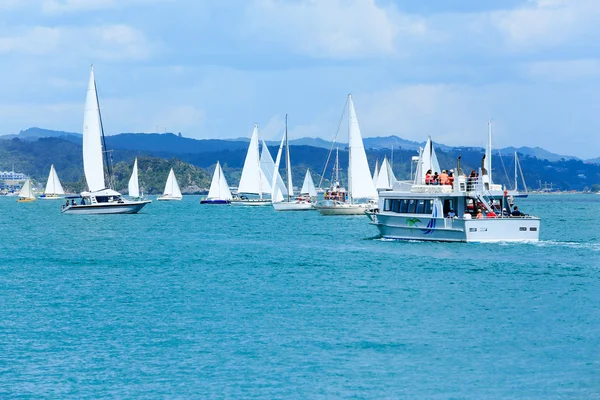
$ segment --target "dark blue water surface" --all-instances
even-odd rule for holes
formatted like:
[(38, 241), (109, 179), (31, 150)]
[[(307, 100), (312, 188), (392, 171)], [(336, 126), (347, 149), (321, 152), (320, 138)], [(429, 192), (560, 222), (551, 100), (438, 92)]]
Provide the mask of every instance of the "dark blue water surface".
[(522, 210), (542, 217), (541, 242), (534, 244), (459, 244), (385, 241), (377, 237), (377, 230), (363, 217), (324, 217), (315, 212), (277, 214), (270, 208), (244, 208), (198, 205), (199, 197), (185, 197), (182, 202), (152, 203), (139, 215), (105, 216), (60, 215), (60, 202), (46, 201), (18, 205), (14, 198), (0, 198), (0, 397), (45, 398), (507, 398), (598, 398), (600, 394), (600, 195), (533, 196), (520, 202)]

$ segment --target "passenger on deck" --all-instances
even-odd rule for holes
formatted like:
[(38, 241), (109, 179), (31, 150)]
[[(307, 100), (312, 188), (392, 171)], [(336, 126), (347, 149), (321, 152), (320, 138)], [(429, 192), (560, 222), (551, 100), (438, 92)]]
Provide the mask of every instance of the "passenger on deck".
[(477, 212), (476, 219), (483, 219), (484, 217), (482, 212), (481, 209), (478, 209)]
[(505, 207), (504, 209), (503, 207), (502, 215), (505, 217), (510, 216), (510, 215)]
[(447, 215), (448, 218), (455, 218), (456, 216), (456, 214), (453, 209), (450, 209)]
[(429, 170), (426, 172), (425, 179), (425, 184), (427, 185), (432, 184), (431, 179), (432, 181), (432, 172), (433, 171)]
[(490, 211), (486, 213), (486, 218), (496, 218), (497, 216), (497, 214), (492, 210), (490, 210)]
[(472, 219), (472, 215), (469, 213), (465, 211), (464, 216), (463, 214), (463, 219), (469, 220)]
[(69, 201), (67, 198), (66, 202), (65, 207), (68, 207), (69, 205)]
[(441, 174), (439, 176), (439, 184), (442, 185), (448, 185), (449, 183), (449, 177), (446, 170), (443, 170)]
[(454, 184), (454, 171), (455, 170), (451, 169), (448, 174), (448, 184), (453, 186)]
[(439, 176), (437, 172), (435, 172), (432, 178), (432, 180), (431, 184), (436, 185), (440, 184), (439, 183)]
[(518, 208), (518, 206), (514, 206), (514, 209), (511, 215), (514, 217), (520, 217), (525, 215), (525, 214), (521, 212)]
[(74, 206), (76, 205), (75, 201), (73, 198), (71, 201), (71, 205)]
[(82, 197), (80, 204), (83, 205), (85, 205), (85, 199)]

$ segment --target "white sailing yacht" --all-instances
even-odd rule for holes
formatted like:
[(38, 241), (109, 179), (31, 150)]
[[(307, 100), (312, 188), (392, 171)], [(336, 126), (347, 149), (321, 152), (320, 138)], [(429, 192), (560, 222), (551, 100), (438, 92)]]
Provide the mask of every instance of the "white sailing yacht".
[[(62, 213), (69, 214), (130, 214), (139, 212), (143, 207), (152, 201), (133, 201), (123, 198), (121, 194), (113, 189), (112, 169), (105, 143), (101, 114), (98, 99), (93, 66), (92, 65), (88, 86), (84, 114), (83, 137), (83, 158), (84, 170), (88, 191), (80, 193), (81, 201), (79, 205), (72, 200), (71, 204), (62, 205)], [(103, 157), (106, 162), (108, 181), (108, 188), (105, 182), (104, 165)]]
[(48, 178), (47, 183), (44, 194), (40, 195), (39, 198), (43, 200), (54, 200), (61, 199), (65, 193), (63, 188), (61, 184), (53, 164), (52, 164)]
[(134, 165), (132, 170), (132, 174), (128, 183), (128, 194), (130, 198), (137, 199), (141, 199), (144, 197), (143, 193), (140, 193), (139, 181), (138, 172), (138, 161), (135, 157)]
[(200, 201), (200, 204), (231, 204), (232, 196), (227, 182), (222, 169), (219, 162), (217, 162), (210, 187), (209, 192), (206, 198)]
[[(349, 138), (348, 193), (348, 199), (343, 198), (335, 199), (328, 199), (314, 206), (322, 215), (358, 215), (363, 214), (371, 206), (367, 203), (362, 203), (358, 202), (359, 199), (371, 201), (377, 198), (377, 194), (369, 168), (361, 134), (351, 94), (348, 94), (348, 108), (349, 124), (348, 128)], [(339, 187), (339, 182), (335, 182), (333, 190)]]
[(17, 202), (32, 202), (36, 200), (36, 198), (33, 192), (32, 187), (31, 180), (27, 179), (21, 188), (21, 189), (18, 194), (19, 198), (18, 197)]
[[(267, 206), (271, 204), (271, 200), (262, 196), (271, 192), (271, 186), (267, 177), (261, 166), (261, 157), (264, 163), (271, 165), (265, 161), (266, 157), (265, 150), (268, 154), (268, 148), (263, 144), (263, 157), (260, 156), (259, 149), (258, 126), (255, 124), (246, 156), (238, 188), (238, 195), (231, 200), (231, 205), (258, 206)], [(247, 197), (247, 195), (258, 196), (258, 198), (253, 198)], [(273, 161), (269, 153), (267, 157)]]
[(393, 184), (396, 182), (396, 178), (392, 170), (391, 164), (387, 159), (385, 156), (378, 173), (377, 178), (375, 185), (377, 190), (390, 190), (393, 188)]
[(175, 176), (173, 168), (171, 169), (168, 176), (163, 195), (157, 198), (158, 201), (178, 201), (182, 200), (182, 194), (179, 186)]
[[(304, 211), (313, 209), (311, 196), (305, 197), (299, 196), (294, 199), (291, 164), (289, 147), (287, 123), (287, 115), (284, 135), (278, 153), (275, 165), (275, 172), (273, 182), (273, 193), (272, 195), (274, 211)], [(279, 176), (278, 170), (284, 143), (285, 143), (286, 159), (287, 192), (286, 198), (284, 198), (283, 194), (275, 179)]]

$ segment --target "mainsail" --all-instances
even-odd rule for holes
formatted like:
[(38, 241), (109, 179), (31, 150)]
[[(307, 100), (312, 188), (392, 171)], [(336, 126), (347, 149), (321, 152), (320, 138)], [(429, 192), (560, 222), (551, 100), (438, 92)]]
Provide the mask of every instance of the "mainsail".
[(388, 161), (386, 157), (385, 157), (382, 163), (379, 173), (376, 186), (377, 189), (392, 189), (394, 183), (396, 179), (391, 168), (391, 164)]
[(139, 185), (138, 172), (138, 168), (137, 157), (134, 162), (134, 164), (132, 174), (128, 184), (128, 190), (129, 196), (136, 198), (140, 197)]
[(271, 192), (271, 186), (264, 174), (261, 168), (261, 159), (259, 153), (259, 148), (258, 127), (255, 123), (244, 164), (240, 181), (238, 187), (238, 193), (257, 194), (262, 198), (262, 194)]
[(376, 161), (375, 168), (373, 172), (373, 183), (376, 188), (377, 186), (377, 182), (379, 171), (378, 158)]
[(103, 154), (102, 143), (101, 139), (102, 131), (100, 113), (93, 68), (92, 66), (87, 92), (84, 114), (83, 139), (83, 157), (84, 169), (88, 190), (92, 192), (101, 190), (106, 188), (104, 177)]
[(52, 163), (46, 186), (44, 194), (48, 195), (61, 195), (65, 194), (65, 193), (54, 167)]
[(18, 196), (21, 198), (35, 198), (32, 188), (31, 182), (30, 179), (27, 179), (19, 192)]
[(316, 197), (317, 193), (309, 170), (307, 168), (307, 170), (303, 184), (303, 185), (300, 192), (302, 194), (308, 195), (312, 197)]
[(164, 196), (172, 197), (177, 198), (181, 198), (182, 194), (174, 173), (173, 168), (171, 168), (168, 177), (165, 187), (163, 195)]
[(430, 169), (433, 175), (436, 172), (440, 173), (441, 171), (432, 141), (430, 136), (427, 141), (424, 149), (421, 149), (418, 162), (416, 175), (415, 176), (415, 184), (425, 184), (425, 179), (427, 171)]
[(222, 169), (219, 162), (217, 162), (213, 176), (207, 199), (214, 200), (231, 200), (232, 196), (230, 191)]
[(355, 199), (362, 198), (377, 198), (377, 193), (370, 172), (364, 147), (362, 138), (351, 94), (348, 98), (349, 116), (349, 148), (348, 187), (351, 198)]

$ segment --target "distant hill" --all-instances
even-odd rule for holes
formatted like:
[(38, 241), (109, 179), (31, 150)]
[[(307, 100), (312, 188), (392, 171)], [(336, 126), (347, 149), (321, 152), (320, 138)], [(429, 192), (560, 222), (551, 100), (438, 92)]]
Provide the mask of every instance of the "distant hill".
[(9, 139), (18, 138), (24, 140), (36, 140), (40, 138), (59, 137), (67, 140), (82, 141), (82, 135), (78, 133), (50, 130), (36, 127), (32, 127), (25, 130), (20, 131), (18, 135), (6, 135), (0, 136), (0, 140), (5, 139)]
[(548, 151), (542, 148), (538, 147), (531, 148), (531, 147), (508, 147), (499, 150), (503, 154), (508, 154), (512, 155), (516, 152), (520, 154), (550, 161), (560, 161), (561, 159), (568, 160), (580, 160), (577, 157), (557, 154)]

